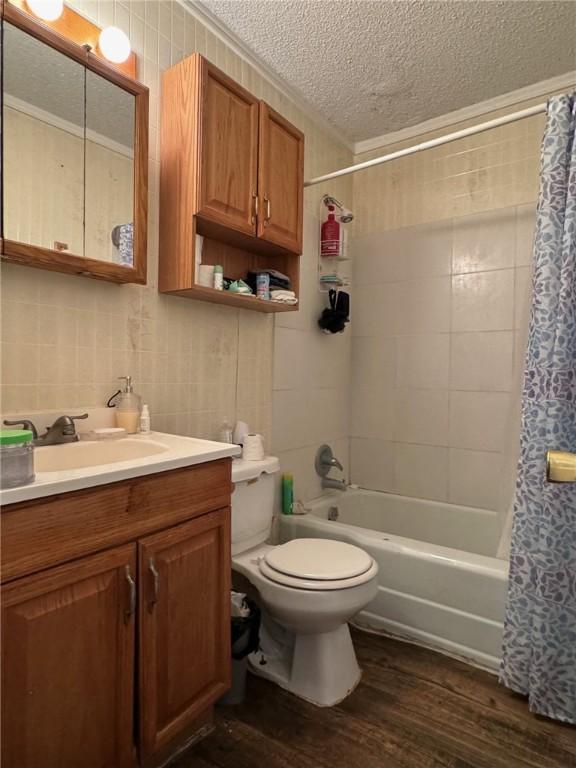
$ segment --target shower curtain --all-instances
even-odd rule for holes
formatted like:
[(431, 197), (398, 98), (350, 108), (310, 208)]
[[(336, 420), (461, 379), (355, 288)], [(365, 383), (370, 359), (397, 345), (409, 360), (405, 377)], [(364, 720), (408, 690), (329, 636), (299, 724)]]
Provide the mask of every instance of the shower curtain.
[(576, 484), (547, 483), (545, 476), (545, 456), (548, 449), (576, 451), (576, 94), (549, 99), (546, 129), (542, 145), (540, 190), (534, 253), (533, 294), (523, 394), (521, 448), (516, 491), (510, 562), (510, 576), (504, 635), (504, 650), (500, 679), (504, 685), (529, 697), (530, 710), (565, 722), (576, 723)]

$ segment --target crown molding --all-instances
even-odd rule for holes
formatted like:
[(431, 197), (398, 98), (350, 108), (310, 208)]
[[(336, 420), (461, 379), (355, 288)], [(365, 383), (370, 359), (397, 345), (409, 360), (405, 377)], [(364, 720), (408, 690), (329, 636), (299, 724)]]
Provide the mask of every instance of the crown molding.
[(476, 104), (442, 115), (395, 132), (385, 134), (355, 143), (353, 152), (357, 155), (372, 151), (431, 132), (454, 126), (461, 122), (481, 117), (498, 110), (512, 108), (522, 102), (547, 96), (567, 88), (576, 88), (576, 70), (565, 74), (524, 87)]
[(199, 0), (175, 0), (188, 12), (207, 28), (214, 35), (254, 69), (258, 74), (279, 90), (301, 111), (314, 122), (317, 126), (350, 151), (354, 153), (355, 146), (354, 142), (348, 139), (306, 100), (288, 82), (278, 75), (242, 41), (232, 32)]

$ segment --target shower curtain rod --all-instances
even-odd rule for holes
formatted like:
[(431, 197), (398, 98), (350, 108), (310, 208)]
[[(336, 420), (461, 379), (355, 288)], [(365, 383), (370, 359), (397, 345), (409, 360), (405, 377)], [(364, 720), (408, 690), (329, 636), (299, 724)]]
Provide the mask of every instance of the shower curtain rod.
[(455, 132), (394, 152), (369, 160), (305, 181), (304, 186), (308, 187), (343, 176), (353, 173), (409, 155), (479, 133), (510, 123), (542, 113), (547, 112), (547, 104), (543, 103), (538, 105)]

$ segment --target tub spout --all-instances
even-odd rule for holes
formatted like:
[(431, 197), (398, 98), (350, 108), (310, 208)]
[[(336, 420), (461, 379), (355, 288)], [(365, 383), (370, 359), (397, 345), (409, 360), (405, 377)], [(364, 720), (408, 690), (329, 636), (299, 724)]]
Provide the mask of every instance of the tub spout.
[(322, 489), (334, 489), (342, 491), (346, 491), (348, 487), (346, 482), (343, 480), (339, 480), (327, 477), (323, 477), (321, 483)]

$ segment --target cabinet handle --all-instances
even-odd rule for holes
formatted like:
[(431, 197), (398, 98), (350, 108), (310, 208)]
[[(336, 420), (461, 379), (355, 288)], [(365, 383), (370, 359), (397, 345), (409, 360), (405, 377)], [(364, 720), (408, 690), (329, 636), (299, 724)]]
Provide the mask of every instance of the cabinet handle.
[(270, 222), (271, 216), (271, 202), (268, 196), (264, 195), (264, 201), (266, 205), (266, 213), (264, 221), (265, 226), (266, 225)]
[(158, 601), (159, 589), (159, 583), (160, 579), (158, 570), (156, 568), (153, 560), (151, 559), (149, 562), (149, 570), (152, 575), (153, 581), (153, 590), (152, 597), (149, 603), (149, 611), (152, 611), (155, 605)]
[(128, 607), (124, 613), (125, 623), (129, 622), (131, 616), (135, 613), (136, 605), (136, 584), (134, 579), (131, 575), (130, 568), (127, 564), (125, 567), (125, 577), (129, 587), (129, 603)]
[(253, 202), (253, 209), (252, 222), (254, 225), (257, 221), (259, 210), (259, 198), (257, 193), (256, 192), (252, 194)]

